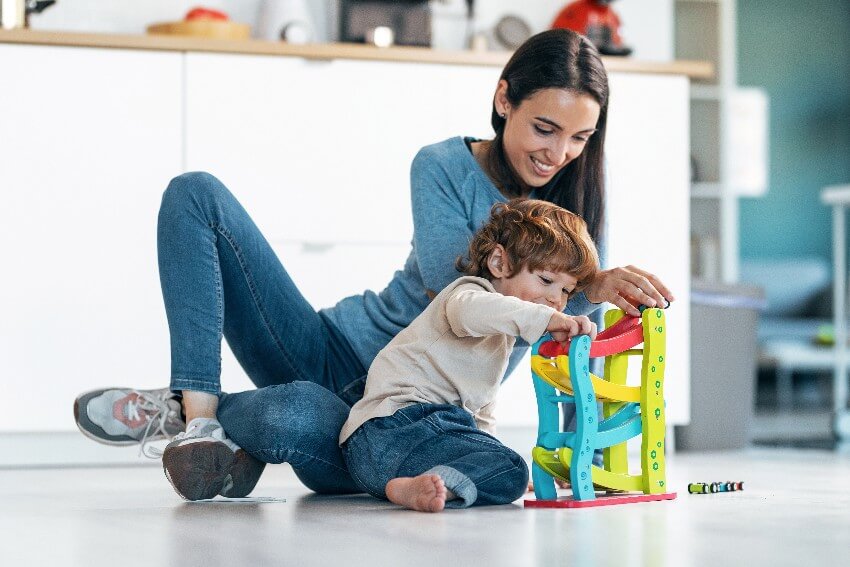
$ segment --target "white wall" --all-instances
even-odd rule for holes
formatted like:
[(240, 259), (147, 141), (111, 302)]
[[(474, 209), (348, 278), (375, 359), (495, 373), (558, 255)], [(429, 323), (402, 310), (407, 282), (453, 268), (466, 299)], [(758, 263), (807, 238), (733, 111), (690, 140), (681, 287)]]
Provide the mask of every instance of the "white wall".
[[(41, 14), (33, 16), (31, 22), (34, 29), (127, 33), (143, 33), (148, 24), (161, 21), (178, 20), (190, 9), (199, 4), (224, 10), (236, 21), (256, 26), (261, 0), (128, 0), (61, 0)], [(622, 34), (626, 43), (634, 49), (634, 59), (665, 61), (673, 59), (673, 0), (621, 0), (613, 5), (623, 21)], [(534, 33), (548, 28), (566, 2), (554, 2), (550, 0), (524, 0), (521, 4), (513, 0), (478, 0), (476, 29), (490, 29), (504, 14), (515, 14), (527, 21)], [(432, 0), (434, 19), (434, 45), (441, 48), (459, 48), (463, 45), (465, 5), (464, 0)], [(335, 37), (335, 12), (336, 0), (305, 0), (313, 16), (317, 41), (326, 41)]]

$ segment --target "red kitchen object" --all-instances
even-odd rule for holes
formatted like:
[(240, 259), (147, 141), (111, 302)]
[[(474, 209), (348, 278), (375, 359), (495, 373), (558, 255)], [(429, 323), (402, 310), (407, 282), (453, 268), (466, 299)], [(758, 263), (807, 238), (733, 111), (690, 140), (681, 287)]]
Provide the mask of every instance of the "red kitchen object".
[(619, 18), (609, 4), (614, 0), (576, 0), (562, 9), (553, 22), (552, 28), (563, 28), (570, 29), (584, 35), (593, 42), (601, 54), (623, 56), (631, 54), (631, 48), (624, 46), (619, 32), (620, 22)]
[(218, 10), (202, 7), (195, 7), (188, 12), (184, 17), (184, 21), (208, 20), (221, 21), (225, 21), (229, 20), (229, 16), (225, 13)]

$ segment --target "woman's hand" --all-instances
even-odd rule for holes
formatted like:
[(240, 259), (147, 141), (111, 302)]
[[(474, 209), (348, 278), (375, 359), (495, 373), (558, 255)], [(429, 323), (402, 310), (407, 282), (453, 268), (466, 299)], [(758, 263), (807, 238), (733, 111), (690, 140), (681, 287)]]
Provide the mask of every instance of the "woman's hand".
[(549, 332), (553, 340), (562, 344), (574, 336), (588, 334), (592, 341), (596, 336), (597, 331), (596, 326), (587, 316), (570, 316), (560, 312), (554, 312), (545, 331)]
[(593, 282), (585, 288), (585, 294), (588, 300), (594, 303), (608, 302), (618, 307), (631, 316), (641, 316), (637, 306), (641, 304), (651, 307), (665, 307), (667, 302), (673, 302), (675, 298), (667, 287), (654, 275), (631, 265), (598, 272)]

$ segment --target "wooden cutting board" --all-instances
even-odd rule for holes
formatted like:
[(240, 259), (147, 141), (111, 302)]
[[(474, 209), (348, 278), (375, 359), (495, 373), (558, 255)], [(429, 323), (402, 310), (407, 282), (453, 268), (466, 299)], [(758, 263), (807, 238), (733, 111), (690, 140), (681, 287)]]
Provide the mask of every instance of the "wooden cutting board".
[(189, 21), (167, 22), (152, 24), (147, 27), (147, 33), (158, 35), (182, 35), (218, 39), (228, 39), (237, 40), (250, 38), (251, 25), (226, 21), (204, 20)]

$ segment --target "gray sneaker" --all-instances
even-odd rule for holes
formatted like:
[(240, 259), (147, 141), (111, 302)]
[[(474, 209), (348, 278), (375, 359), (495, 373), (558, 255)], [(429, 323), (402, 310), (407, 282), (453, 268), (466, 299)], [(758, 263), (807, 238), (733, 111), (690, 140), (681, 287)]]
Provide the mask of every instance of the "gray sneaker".
[(265, 463), (253, 457), (228, 438), (217, 420), (206, 418), (195, 418), (188, 425), (186, 431), (177, 435), (166, 447), (162, 456), (165, 475), (177, 493), (186, 500), (194, 501), (212, 498), (218, 495), (234, 498), (245, 497), (254, 489), (265, 467)]
[(83, 434), (94, 440), (105, 444), (123, 446), (140, 444), (142, 451), (148, 442), (172, 438), (185, 429), (185, 424), (181, 414), (181, 403), (168, 388), (153, 390), (138, 390), (126, 388), (112, 388), (90, 391), (78, 396), (74, 403), (74, 415), (77, 426)]

